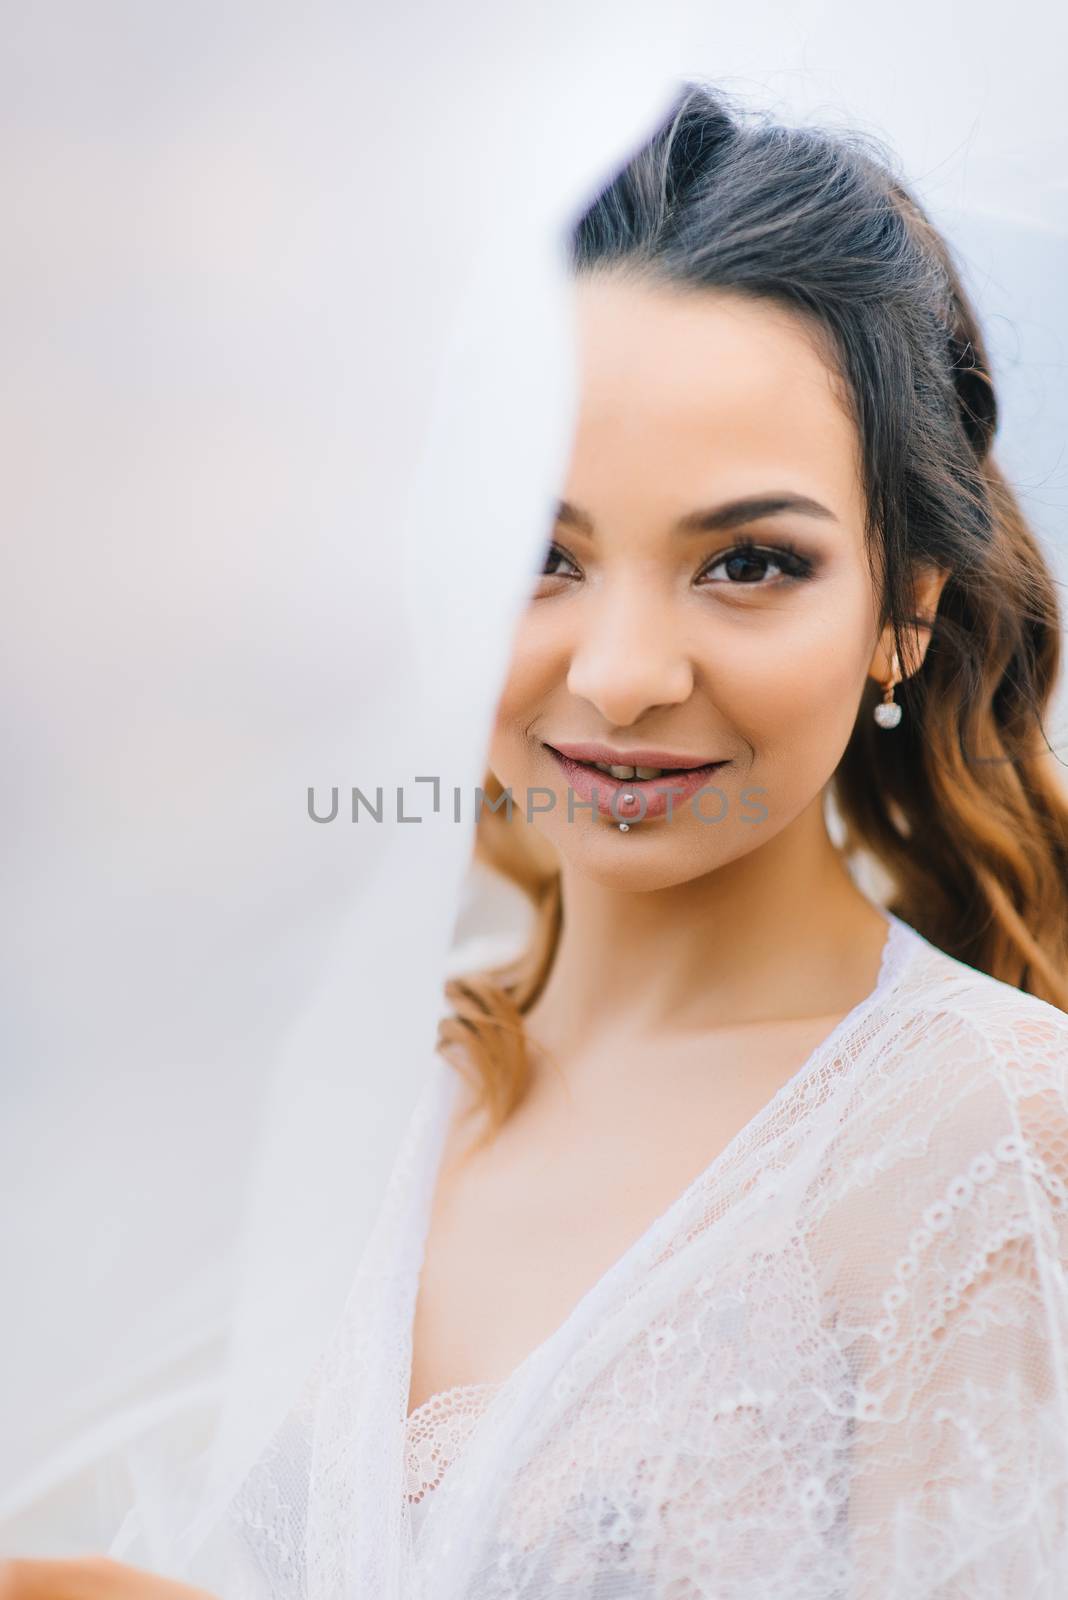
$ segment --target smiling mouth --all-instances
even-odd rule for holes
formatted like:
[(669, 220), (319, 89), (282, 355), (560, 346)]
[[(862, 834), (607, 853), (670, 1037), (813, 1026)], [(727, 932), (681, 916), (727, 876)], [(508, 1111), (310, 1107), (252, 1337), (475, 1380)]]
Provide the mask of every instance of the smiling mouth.
[(615, 782), (631, 784), (657, 781), (663, 778), (681, 777), (699, 774), (710, 774), (726, 763), (719, 761), (684, 767), (637, 766), (629, 764), (615, 764), (587, 761), (565, 756), (553, 746), (546, 746), (556, 755), (566, 762), (591, 772), (595, 772)]

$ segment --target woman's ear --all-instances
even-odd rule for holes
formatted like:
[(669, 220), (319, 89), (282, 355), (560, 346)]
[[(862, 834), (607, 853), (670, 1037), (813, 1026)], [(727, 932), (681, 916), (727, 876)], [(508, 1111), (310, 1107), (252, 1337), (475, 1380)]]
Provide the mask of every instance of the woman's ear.
[[(927, 564), (914, 566), (912, 611), (916, 616), (925, 619), (925, 625), (916, 624), (903, 630), (903, 645), (907, 659), (898, 661), (897, 681), (912, 676), (922, 665), (930, 639), (930, 633), (943, 589), (950, 575), (950, 570)], [(882, 685), (890, 680), (895, 644), (892, 626), (888, 625), (881, 633), (869, 667), (869, 675)]]
[(924, 635), (922, 650), (916, 665), (921, 664), (929, 641), (929, 626), (933, 624), (943, 589), (951, 574), (949, 570), (926, 564), (914, 568), (914, 612), (927, 620), (928, 627), (923, 630)]

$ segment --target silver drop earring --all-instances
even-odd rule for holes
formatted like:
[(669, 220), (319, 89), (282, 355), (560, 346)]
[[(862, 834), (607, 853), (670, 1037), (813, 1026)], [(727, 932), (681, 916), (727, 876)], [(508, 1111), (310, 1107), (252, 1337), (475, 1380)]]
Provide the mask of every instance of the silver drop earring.
[(896, 727), (900, 722), (902, 714), (902, 706), (893, 699), (894, 686), (899, 679), (899, 659), (896, 649), (892, 658), (891, 677), (884, 686), (883, 700), (874, 707), (874, 719), (881, 728), (888, 729)]

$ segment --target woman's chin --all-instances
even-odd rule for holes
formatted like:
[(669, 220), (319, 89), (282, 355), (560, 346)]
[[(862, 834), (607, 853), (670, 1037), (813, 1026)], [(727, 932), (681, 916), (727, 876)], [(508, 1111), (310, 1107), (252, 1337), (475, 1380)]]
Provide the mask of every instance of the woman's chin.
[(683, 830), (652, 824), (643, 829), (638, 822), (623, 832), (614, 823), (585, 828), (562, 842), (556, 835), (551, 841), (568, 873), (608, 888), (646, 892), (674, 887), (706, 875), (744, 851), (744, 843), (736, 841), (734, 851), (724, 841), (711, 850), (707, 835), (684, 837)]

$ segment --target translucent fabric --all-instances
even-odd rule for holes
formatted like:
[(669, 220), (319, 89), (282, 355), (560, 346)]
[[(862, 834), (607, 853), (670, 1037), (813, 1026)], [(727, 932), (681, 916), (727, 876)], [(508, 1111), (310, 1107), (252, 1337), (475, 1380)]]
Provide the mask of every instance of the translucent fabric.
[(891, 915), (878, 983), (784, 1085), (502, 1385), (488, 1386), (458, 1430), (412, 1517), (404, 1447), (413, 1309), (438, 1161), (457, 1078), (440, 1063), (413, 1114), (366, 1260), (316, 1375), (202, 1557), (213, 1573), (226, 1569), (226, 1600), (271, 1596), (318, 1600), (340, 1593), (427, 1600), (547, 1600), (580, 1594), (660, 1600), (1002, 1600), (1011, 1593), (1055, 1600), (1068, 1586), (1068, 1015), (952, 960)]
[(651, 38), (644, 5), (548, 3), (527, 13), (483, 4), (269, 7), (194, 0), (175, 11), (110, 0), (99, 7), (12, 11), (0, 55), (0, 117), (11, 224), (4, 259), (5, 616), (4, 959), (0, 1388), (0, 1554), (65, 1555), (98, 1549), (173, 1575), (286, 1412), (345, 1302), (407, 1119), (428, 1072), (468, 861), (491, 715), (569, 444), (575, 391), (564, 243), (566, 223), (661, 117), (675, 88), (689, 0), (664, 0)]

